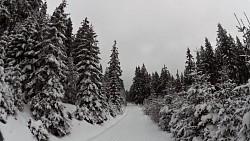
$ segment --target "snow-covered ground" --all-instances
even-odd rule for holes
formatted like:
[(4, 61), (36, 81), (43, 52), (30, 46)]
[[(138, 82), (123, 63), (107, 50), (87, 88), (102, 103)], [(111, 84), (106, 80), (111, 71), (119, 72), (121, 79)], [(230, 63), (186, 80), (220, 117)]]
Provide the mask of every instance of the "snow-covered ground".
[[(167, 133), (162, 131), (150, 120), (148, 116), (144, 115), (142, 111), (139, 107), (135, 105), (129, 104), (126, 111), (125, 111), (124, 115), (117, 116), (117, 118), (112, 118), (108, 121), (101, 125), (92, 125), (84, 121), (72, 120), (72, 125), (71, 134), (67, 136), (62, 138), (58, 138), (54, 136), (50, 135), (50, 141), (175, 141), (171, 137), (171, 135)], [(26, 112), (18, 113), (17, 117), (9, 117), (7, 123), (8, 124), (4, 124), (0, 123), (0, 128), (2, 132), (5, 139), (4, 141), (35, 141), (27, 126), (27, 119), (30, 118), (27, 110)], [(75, 107), (70, 105), (65, 105), (69, 111), (73, 111)]]
[(124, 118), (123, 118), (113, 126), (100, 134), (86, 141), (173, 141), (175, 140), (171, 138), (171, 135), (159, 129), (156, 124), (151, 121), (148, 116), (144, 115), (142, 109), (137, 106), (129, 104), (127, 107), (127, 112), (128, 112)]

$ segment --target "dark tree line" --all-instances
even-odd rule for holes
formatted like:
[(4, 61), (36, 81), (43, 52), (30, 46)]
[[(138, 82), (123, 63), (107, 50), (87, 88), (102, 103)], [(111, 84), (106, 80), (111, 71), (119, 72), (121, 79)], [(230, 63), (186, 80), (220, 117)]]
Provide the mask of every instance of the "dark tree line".
[(179, 74), (178, 69), (175, 77), (173, 77), (164, 65), (160, 74), (160, 76), (156, 71), (151, 75), (147, 72), (144, 63), (142, 68), (136, 67), (135, 75), (127, 100), (142, 104), (144, 100), (148, 98), (151, 95), (163, 96), (168, 93), (179, 92), (188, 90), (193, 84), (198, 83), (205, 83), (213, 85), (216, 85), (220, 83), (229, 82), (235, 83), (239, 85), (246, 83), (250, 77), (249, 66), (247, 62), (247, 56), (250, 55), (248, 49), (242, 43), (237, 36), (235, 40), (219, 23), (218, 28), (216, 41), (217, 41), (216, 47), (214, 50), (209, 40), (205, 37), (205, 45), (200, 47), (196, 52), (196, 59), (189, 48), (187, 48), (184, 74)]
[[(127, 96), (127, 100), (139, 104), (143, 104), (144, 100), (148, 98), (151, 95), (153, 95), (157, 97), (164, 97), (165, 94), (169, 92), (176, 91), (180, 91), (181, 87), (181, 82), (182, 84), (180, 77), (178, 81), (174, 79), (174, 78), (170, 73), (166, 66), (163, 67), (160, 75), (156, 72), (152, 73), (152, 75), (149, 74), (144, 64), (143, 65), (140, 69), (139, 65), (137, 68), (136, 66), (135, 76), (133, 79), (133, 83), (131, 87), (130, 88), (129, 94)], [(179, 75), (178, 72), (177, 75)]]

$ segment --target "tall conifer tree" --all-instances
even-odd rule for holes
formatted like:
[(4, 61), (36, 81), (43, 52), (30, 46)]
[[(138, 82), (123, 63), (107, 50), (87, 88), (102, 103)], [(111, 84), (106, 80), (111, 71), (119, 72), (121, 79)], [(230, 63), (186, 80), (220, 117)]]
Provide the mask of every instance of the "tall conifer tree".
[(78, 106), (76, 113), (76, 117), (80, 120), (84, 119), (85, 120), (91, 123), (101, 123), (107, 119), (105, 111), (106, 111), (107, 106), (105, 102), (105, 96), (102, 94), (101, 89), (102, 85), (100, 76), (101, 72), (100, 63), (100, 58), (97, 56), (100, 54), (99, 49), (96, 38), (97, 36), (89, 22), (86, 17), (86, 19), (82, 21), (82, 25), (77, 32), (76, 37), (74, 41), (74, 64), (76, 65), (76, 69), (79, 75), (79, 77), (76, 85), (78, 90), (76, 98), (77, 99), (76, 103)]
[(118, 55), (119, 55), (117, 47), (116, 48), (117, 43), (118, 42), (114, 41), (114, 44), (111, 51), (112, 51), (110, 58), (108, 70), (109, 80), (109, 102), (111, 102), (113, 106), (113, 110), (111, 112), (114, 116), (117, 114), (121, 114), (122, 112), (122, 108), (125, 101), (124, 97), (122, 95), (121, 91), (123, 88), (123, 83), (120, 77), (122, 75), (122, 71), (121, 69)]
[(65, 26), (63, 21), (65, 16), (64, 10), (66, 6), (66, 2), (64, 0), (56, 9), (53, 14), (48, 24), (44, 26), (42, 30), (41, 29), (43, 41), (37, 45), (39, 49), (34, 53), (38, 55), (38, 59), (34, 63), (35, 66), (37, 66), (35, 73), (33, 73), (27, 86), (29, 89), (28, 95), (30, 100), (29, 103), (31, 111), (31, 115), (37, 120), (42, 120), (44, 127), (51, 133), (57, 136), (63, 136), (69, 133), (69, 122), (64, 113), (64, 108), (61, 101), (65, 93), (62, 82), (65, 78), (64, 70), (67, 68), (66, 63), (66, 54), (63, 50), (65, 47), (63, 42), (65, 38), (64, 34)]
[(186, 62), (184, 74), (184, 80), (185, 86), (186, 88), (191, 85), (193, 85), (191, 84), (195, 81), (194, 80), (195, 64), (193, 58), (193, 57), (191, 53), (189, 48), (187, 48), (186, 59), (187, 59)]
[(223, 82), (230, 80), (230, 81), (237, 82), (237, 77), (238, 73), (236, 59), (235, 48), (235, 42), (233, 38), (229, 35), (228, 35), (226, 30), (220, 25), (222, 24), (218, 24), (217, 39), (217, 47), (215, 53), (216, 60), (217, 64), (217, 67), (219, 71), (220, 76), (220, 80)]
[(212, 84), (215, 84), (217, 81), (216, 76), (218, 76), (217, 68), (216, 66), (216, 62), (213, 49), (211, 44), (207, 38), (205, 38), (205, 52), (204, 65), (205, 71), (204, 69), (206, 76), (207, 74), (208, 80), (206, 80)]
[(182, 91), (182, 87), (181, 78), (179, 74), (179, 72), (177, 69), (176, 77), (175, 86), (175, 90), (177, 93)]
[(163, 68), (162, 68), (159, 80), (160, 80), (160, 85), (158, 87), (159, 93), (162, 97), (163, 96), (167, 93), (167, 88), (170, 88), (170, 84), (171, 86), (170, 82), (171, 78), (170, 73), (165, 65), (164, 66)]

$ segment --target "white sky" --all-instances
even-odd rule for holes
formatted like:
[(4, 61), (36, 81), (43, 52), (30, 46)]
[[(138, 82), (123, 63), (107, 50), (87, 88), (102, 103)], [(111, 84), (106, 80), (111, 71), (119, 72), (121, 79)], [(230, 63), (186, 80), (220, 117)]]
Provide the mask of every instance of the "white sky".
[[(236, 29), (237, 22), (234, 17), (235, 12), (239, 18), (245, 19), (243, 13), (245, 11), (250, 18), (250, 0), (68, 0), (68, 4), (67, 11), (72, 19), (74, 28), (74, 32), (76, 32), (80, 25), (81, 21), (87, 17), (93, 25), (98, 37), (101, 53), (100, 57), (102, 58), (101, 62), (104, 69), (107, 65), (111, 52), (112, 45), (114, 40), (117, 40), (120, 56), (119, 56), (123, 73), (122, 79), (123, 78), (126, 88), (128, 89), (132, 83), (132, 78), (134, 77), (135, 67), (144, 63), (145, 63), (148, 72), (158, 71), (159, 73), (164, 64), (165, 64), (173, 75), (176, 75), (176, 70), (183, 71), (185, 62), (186, 50), (188, 46), (192, 51), (204, 44), (204, 40), (206, 36), (215, 45), (216, 38), (217, 24), (221, 23), (224, 28), (233, 36), (240, 35)], [(61, 0), (47, 0), (48, 4), (48, 11), (50, 15), (58, 4), (62, 1)]]

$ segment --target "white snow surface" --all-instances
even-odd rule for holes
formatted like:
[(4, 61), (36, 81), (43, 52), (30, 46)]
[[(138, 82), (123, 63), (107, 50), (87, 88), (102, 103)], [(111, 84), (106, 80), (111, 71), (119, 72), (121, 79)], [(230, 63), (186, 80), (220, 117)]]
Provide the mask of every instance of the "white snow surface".
[[(71, 125), (72, 123), (72, 128), (70, 134), (62, 138), (58, 138), (52, 135), (49, 135), (49, 140), (52, 141), (175, 141), (171, 137), (172, 135), (159, 129), (156, 124), (152, 122), (148, 116), (144, 115), (142, 109), (136, 105), (128, 104), (127, 108), (124, 114), (120, 115), (115, 118), (111, 118), (102, 125), (93, 125), (88, 123), (84, 121), (80, 121), (73, 119)], [(2, 133), (5, 140), (3, 141), (36, 141), (32, 134), (27, 126), (27, 121), (31, 118), (28, 109), (23, 112), (18, 112), (16, 117), (9, 116), (6, 124), (2, 124), (0, 121), (0, 129)], [(67, 111), (71, 112), (75, 111), (75, 106), (67, 104), (65, 104)]]
[(27, 110), (27, 106), (24, 110), (24, 112), (18, 112), (16, 117), (10, 116), (9, 116), (7, 120), (7, 124), (4, 124), (0, 122), (0, 129), (3, 135), (4, 139), (4, 141), (36, 141), (36, 140), (31, 133), (28, 127), (27, 128), (28, 124), (27, 122), (30, 117), (29, 111)]
[(247, 112), (243, 117), (243, 125), (246, 125), (249, 129), (250, 127), (250, 112)]
[(128, 104), (127, 108), (127, 112), (125, 116), (118, 122), (100, 134), (91, 138), (86, 141), (174, 141), (174, 139), (170, 137), (172, 136), (172, 135), (160, 130), (155, 123), (152, 122), (148, 116), (144, 115), (142, 110), (140, 107), (130, 104)]

